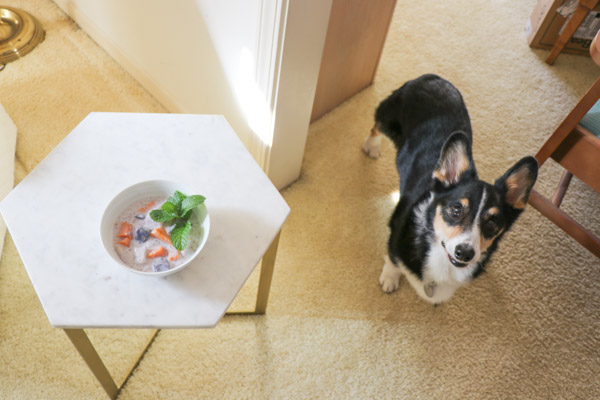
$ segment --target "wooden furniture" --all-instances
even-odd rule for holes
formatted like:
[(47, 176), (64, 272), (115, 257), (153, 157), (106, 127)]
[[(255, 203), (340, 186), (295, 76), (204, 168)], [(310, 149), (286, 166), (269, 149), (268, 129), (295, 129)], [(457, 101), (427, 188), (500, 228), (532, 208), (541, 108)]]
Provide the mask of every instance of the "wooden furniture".
[(571, 18), (564, 28), (563, 32), (560, 34), (546, 60), (546, 63), (552, 65), (560, 53), (576, 31), (590, 11), (594, 9), (600, 0), (578, 0), (578, 6)]
[[(581, 125), (581, 121), (600, 98), (600, 78), (598, 78), (560, 125), (539, 150), (535, 157), (541, 167), (548, 158), (552, 158), (565, 169), (551, 201), (532, 189), (529, 201), (532, 206), (562, 229), (595, 255), (600, 257), (600, 239), (594, 234), (559, 208), (573, 174), (596, 191), (600, 193), (600, 138)], [(590, 52), (593, 60), (600, 66), (600, 31), (593, 40)], [(597, 208), (589, 212), (598, 212)]]
[(323, 52), (318, 81), (312, 110), (311, 121), (316, 120), (361, 90), (370, 85), (373, 81), (388, 30), (394, 11), (396, 0), (380, 0), (376, 1), (354, 0), (333, 0), (327, 34)]

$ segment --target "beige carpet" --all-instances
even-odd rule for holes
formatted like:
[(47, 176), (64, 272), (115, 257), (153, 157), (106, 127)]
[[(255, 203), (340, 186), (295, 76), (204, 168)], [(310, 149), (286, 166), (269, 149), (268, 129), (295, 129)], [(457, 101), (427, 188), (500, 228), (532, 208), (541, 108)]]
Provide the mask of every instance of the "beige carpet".
[[(530, 207), (504, 241), (485, 275), (470, 286), (460, 290), (450, 302), (436, 308), (419, 299), (405, 281), (394, 295), (383, 295), (377, 284), (388, 233), (387, 224), (397, 183), (392, 146), (386, 141), (380, 161), (371, 160), (360, 152), (361, 142), (371, 127), (373, 111), (378, 102), (406, 80), (430, 71), (443, 75), (461, 89), (470, 110), (475, 134), (474, 153), (481, 177), (493, 181), (518, 159), (535, 151), (600, 72), (588, 58), (562, 54), (553, 68), (543, 62), (546, 52), (527, 48), (523, 29), (536, 1), (478, 0), (399, 0), (375, 84), (311, 125), (301, 179), (283, 193), (292, 210), (281, 239), (267, 316), (261, 317), (227, 317), (214, 330), (176, 330), (162, 331), (122, 392), (120, 399), (589, 399), (600, 397), (600, 262)], [(0, 72), (0, 100), (18, 128), (16, 182), (20, 181), (89, 111), (163, 112), (167, 111), (47, 0), (14, 0), (9, 3), (37, 15), (47, 31), (46, 40), (33, 52)], [(50, 327), (12, 241), (8, 234), (0, 267), (0, 399), (105, 399), (104, 393), (62, 331)], [(120, 380), (149, 331), (90, 331), (94, 343)], [(600, 232), (600, 196), (575, 181), (564, 207)], [(548, 194), (558, 169), (550, 165), (543, 169), (537, 189)], [(254, 276), (234, 306), (241, 309), (249, 304), (256, 288)]]

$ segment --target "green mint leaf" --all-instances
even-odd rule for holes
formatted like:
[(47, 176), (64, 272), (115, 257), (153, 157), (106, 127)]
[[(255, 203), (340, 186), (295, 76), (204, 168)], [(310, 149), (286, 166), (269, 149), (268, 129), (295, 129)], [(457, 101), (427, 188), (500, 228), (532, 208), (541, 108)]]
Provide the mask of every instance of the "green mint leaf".
[(161, 209), (170, 214), (174, 214), (177, 215), (178, 213), (177, 207), (172, 203), (168, 201), (161, 206)]
[(168, 202), (172, 203), (175, 207), (177, 211), (177, 214), (180, 214), (181, 206), (183, 201), (187, 196), (182, 193), (178, 191), (175, 191), (174, 195), (168, 198)]
[(173, 219), (179, 217), (175, 214), (169, 213), (163, 210), (153, 210), (150, 212), (150, 216), (154, 221), (159, 222), (167, 222), (173, 220)]
[[(193, 195), (185, 198), (182, 203), (182, 207), (180, 215), (185, 216), (186, 216), (189, 211), (200, 205), (204, 203), (205, 199), (205, 197), (200, 195)], [(186, 217), (189, 219), (189, 216)]]
[(187, 246), (191, 231), (191, 222), (187, 221), (186, 223), (181, 222), (175, 225), (171, 232), (171, 241), (175, 248), (180, 251), (184, 251)]

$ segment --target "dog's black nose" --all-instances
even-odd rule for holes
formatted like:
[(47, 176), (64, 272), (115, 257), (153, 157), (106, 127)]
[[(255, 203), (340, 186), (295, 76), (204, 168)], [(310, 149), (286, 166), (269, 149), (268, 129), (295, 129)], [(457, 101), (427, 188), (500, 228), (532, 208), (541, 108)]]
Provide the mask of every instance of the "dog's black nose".
[(454, 254), (456, 259), (462, 262), (468, 262), (472, 260), (475, 254), (474, 249), (469, 245), (464, 244), (460, 244), (456, 246)]

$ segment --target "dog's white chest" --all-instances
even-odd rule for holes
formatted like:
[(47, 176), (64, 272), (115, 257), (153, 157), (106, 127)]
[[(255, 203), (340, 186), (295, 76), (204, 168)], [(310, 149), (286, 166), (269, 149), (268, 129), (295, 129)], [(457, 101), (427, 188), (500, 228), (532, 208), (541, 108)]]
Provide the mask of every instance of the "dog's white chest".
[(434, 245), (430, 251), (426, 260), (424, 271), (424, 279), (426, 276), (425, 282), (432, 280), (438, 283), (454, 281), (452, 274), (452, 266), (448, 258), (445, 250), (440, 245)]
[(428, 255), (425, 265), (421, 290), (416, 291), (423, 294), (425, 299), (433, 303), (439, 303), (448, 300), (454, 293), (457, 289), (467, 283), (470, 279), (470, 271), (462, 271), (451, 264), (444, 248), (439, 246), (433, 246)]

